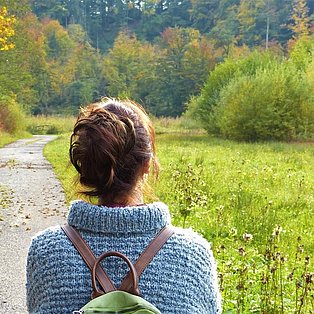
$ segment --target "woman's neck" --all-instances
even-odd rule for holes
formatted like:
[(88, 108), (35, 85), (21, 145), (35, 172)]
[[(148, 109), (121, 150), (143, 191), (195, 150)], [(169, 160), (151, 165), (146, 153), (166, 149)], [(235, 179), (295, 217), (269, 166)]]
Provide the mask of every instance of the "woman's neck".
[(119, 207), (134, 206), (143, 205), (144, 203), (143, 197), (143, 193), (132, 193), (132, 194), (125, 197), (111, 198), (99, 198), (99, 200), (98, 204), (100, 205), (104, 205), (110, 207)]

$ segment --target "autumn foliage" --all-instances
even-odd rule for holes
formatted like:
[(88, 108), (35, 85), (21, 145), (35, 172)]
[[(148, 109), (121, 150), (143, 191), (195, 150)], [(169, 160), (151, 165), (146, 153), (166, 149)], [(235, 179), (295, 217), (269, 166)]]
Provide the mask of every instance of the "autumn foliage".
[(14, 45), (10, 40), (12, 36), (13, 36), (15, 32), (13, 26), (14, 28), (15, 21), (16, 21), (14, 16), (13, 15), (9, 15), (6, 7), (0, 7), (0, 50), (7, 50), (11, 49), (15, 46)]

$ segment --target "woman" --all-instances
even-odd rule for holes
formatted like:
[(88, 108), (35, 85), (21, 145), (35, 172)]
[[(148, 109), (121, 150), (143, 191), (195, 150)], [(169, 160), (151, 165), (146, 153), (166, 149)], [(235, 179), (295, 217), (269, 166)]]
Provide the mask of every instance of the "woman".
[[(154, 132), (151, 122), (142, 108), (128, 100), (123, 102), (109, 99), (104, 102), (93, 104), (82, 110), (74, 127), (70, 145), (70, 158), (79, 175), (81, 191), (90, 201), (76, 201), (71, 204), (67, 223), (76, 228), (97, 256), (107, 251), (117, 251), (123, 253), (134, 263), (145, 248), (163, 227), (171, 224), (170, 214), (166, 205), (160, 202), (145, 204), (143, 200), (143, 190), (147, 174), (152, 171), (157, 172), (158, 166), (155, 155)], [(215, 261), (208, 242), (190, 230), (175, 228), (175, 232), (164, 245), (141, 275), (139, 285), (142, 297), (155, 306), (164, 314), (194, 314), (221, 313), (221, 308)], [(27, 302), (29, 314), (67, 314), (79, 309), (89, 301), (92, 289), (90, 272), (81, 257), (59, 226), (44, 231), (33, 240), (29, 252), (27, 263)], [(119, 286), (128, 271), (126, 263), (111, 257), (102, 264), (115, 285)]]

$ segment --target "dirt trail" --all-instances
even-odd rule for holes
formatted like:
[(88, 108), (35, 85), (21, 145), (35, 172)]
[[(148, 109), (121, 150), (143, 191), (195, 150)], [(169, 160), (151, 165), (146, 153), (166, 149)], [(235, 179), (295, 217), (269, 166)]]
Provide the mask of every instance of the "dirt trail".
[(0, 264), (0, 313), (15, 314), (27, 314), (25, 298), (25, 270), (27, 251), (32, 237), (40, 231), (50, 226), (61, 224), (65, 221), (67, 209), (62, 188), (54, 174), (51, 165), (43, 156), (43, 147), (56, 136), (35, 136), (31, 139), (20, 140), (0, 149), (0, 220)]

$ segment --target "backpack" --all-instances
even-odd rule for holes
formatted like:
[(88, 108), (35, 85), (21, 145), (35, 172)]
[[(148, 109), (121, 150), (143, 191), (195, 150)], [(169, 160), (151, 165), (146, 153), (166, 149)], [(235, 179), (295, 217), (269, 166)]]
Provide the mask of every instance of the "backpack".
[[(133, 265), (129, 259), (122, 253), (114, 251), (106, 252), (97, 257), (95, 255), (76, 229), (70, 225), (66, 225), (61, 227), (74, 246), (80, 254), (91, 271), (92, 279), (92, 285), (93, 291), (91, 297), (92, 300), (78, 310), (71, 314), (161, 314), (161, 312), (153, 305), (141, 297), (138, 285), (139, 278), (142, 273), (168, 239), (173, 235), (174, 231), (171, 227), (167, 226), (160, 231), (157, 235), (150, 243), (142, 253), (138, 259)], [(107, 274), (100, 265), (101, 260), (111, 256), (118, 257), (124, 260), (127, 264), (130, 270), (122, 282), (119, 289), (116, 288)], [(99, 285), (103, 289), (99, 290)]]

